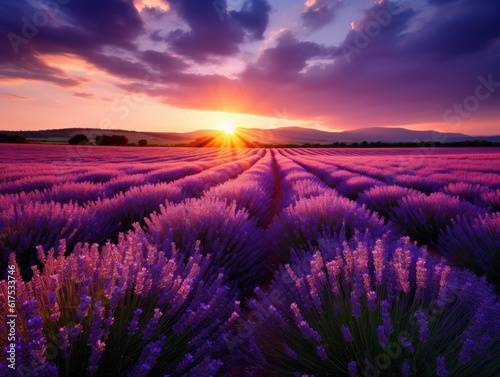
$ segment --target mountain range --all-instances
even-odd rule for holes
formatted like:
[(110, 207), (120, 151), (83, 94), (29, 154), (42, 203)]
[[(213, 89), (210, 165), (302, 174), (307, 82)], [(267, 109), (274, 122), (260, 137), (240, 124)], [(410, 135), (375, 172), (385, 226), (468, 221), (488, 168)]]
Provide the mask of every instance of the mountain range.
[(432, 131), (416, 131), (403, 128), (371, 127), (339, 132), (330, 132), (310, 128), (292, 127), (285, 127), (272, 129), (246, 128), (237, 128), (231, 136), (219, 130), (201, 130), (183, 133), (169, 132), (149, 132), (118, 130), (81, 128), (74, 128), (32, 131), (0, 131), (0, 134), (21, 136), (25, 137), (28, 141), (53, 143), (64, 143), (76, 134), (85, 134), (91, 142), (99, 135), (119, 135), (126, 136), (131, 143), (136, 143), (141, 139), (146, 139), (149, 145), (167, 145), (216, 146), (222, 142), (234, 145), (252, 146), (256, 145), (315, 144), (329, 144), (337, 142), (349, 143), (372, 142), (394, 143), (401, 142), (457, 142), (473, 140), (500, 142), (500, 135), (492, 136), (474, 136), (458, 133), (443, 133)]

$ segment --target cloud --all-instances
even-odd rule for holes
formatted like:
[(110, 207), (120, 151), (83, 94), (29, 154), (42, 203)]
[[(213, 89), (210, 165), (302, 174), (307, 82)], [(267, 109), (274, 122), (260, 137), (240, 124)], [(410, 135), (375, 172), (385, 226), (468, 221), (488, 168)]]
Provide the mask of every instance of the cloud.
[[(88, 94), (75, 88), (85, 80), (56, 66), (51, 66), (47, 55), (74, 56), (104, 71), (119, 81), (118, 87), (128, 91), (137, 90), (137, 84), (153, 83), (155, 90), (148, 90), (147, 94), (169, 105), (188, 109), (227, 111), (273, 116), (276, 109), (286, 108), (290, 117), (345, 128), (376, 125), (396, 125), (429, 122), (442, 122), (444, 111), (474, 94), (480, 75), (500, 82), (500, 3), (496, 0), (429, 0), (423, 3), (406, 2), (398, 9), (388, 0), (381, 0), (365, 11), (363, 15), (346, 34), (344, 41), (335, 46), (304, 39), (287, 30), (278, 33), (273, 46), (270, 39), (258, 44), (268, 31), (271, 8), (267, 0), (246, 0), (239, 10), (228, 10), (226, 0), (169, 0), (170, 11), (161, 18), (171, 23), (164, 27), (157, 18), (146, 26), (148, 6), (137, 12), (146, 2), (127, 0), (72, 0), (49, 17), (50, 21), (19, 46), (18, 54), (7, 39), (0, 43), (0, 80), (37, 80), (60, 86), (82, 98)], [(0, 1), (0, 34), (8, 35), (12, 32), (22, 36), (23, 17), (31, 19), (36, 10), (26, 0), (12, 1)], [(335, 19), (338, 2), (327, 0), (308, 0), (300, 18), (309, 29), (316, 30)], [(195, 74), (204, 63), (245, 56), (246, 61), (237, 75), (229, 77), (219, 74)], [(474, 117), (500, 116), (497, 104), (500, 97), (500, 89), (495, 89), (487, 101), (482, 102)]]
[(91, 93), (81, 92), (73, 92), (73, 96), (86, 99), (91, 99), (95, 97), (95, 95)]
[[(473, 0), (462, 0), (458, 9), (450, 10), (447, 4), (441, 5), (421, 30), (406, 32), (419, 11), (408, 6), (397, 8), (387, 1), (382, 1), (369, 8), (339, 46), (328, 46), (299, 40), (289, 31), (282, 32), (276, 40), (276, 45), (261, 52), (256, 62), (248, 65), (238, 78), (230, 79), (220, 76), (184, 75), (171, 77), (176, 86), (156, 92), (167, 103), (180, 107), (224, 111), (232, 111), (269, 116), (273, 116), (276, 108), (286, 108), (290, 117), (319, 122), (333, 127), (352, 128), (367, 126), (394, 125), (444, 122), (444, 113), (456, 103), (461, 104), (473, 94), (479, 83), (478, 77), (482, 75), (486, 80), (491, 75), (493, 81), (500, 82), (500, 46), (492, 44), (500, 35), (489, 22), (494, 16), (487, 16)], [(500, 98), (498, 87), (473, 115), (477, 119), (490, 116), (499, 116), (497, 103)], [(454, 38), (462, 38), (463, 44), (456, 43), (456, 48), (436, 49), (447, 41), (453, 46), (451, 25), (455, 25), (455, 32), (461, 24), (477, 26), (469, 28), (471, 33), (455, 34)], [(500, 14), (493, 2), (488, 2), (490, 13)], [(323, 65), (309, 64), (318, 59), (328, 59)], [(492, 26), (492, 31), (487, 31), (480, 23)], [(449, 26), (440, 26), (445, 19)]]
[(244, 78), (251, 80), (252, 79), (270, 80), (276, 82), (291, 81), (298, 77), (298, 75), (307, 65), (308, 60), (315, 58), (324, 58), (332, 55), (332, 50), (322, 45), (311, 42), (305, 42), (297, 40), (289, 30), (283, 30), (278, 37), (276, 46), (265, 50), (260, 56), (256, 63), (247, 67), (246, 71), (242, 74)]
[(140, 12), (145, 9), (147, 10), (149, 9), (153, 9), (155, 8), (160, 10), (163, 12), (169, 11), (170, 7), (166, 1), (160, 0), (133, 0), (134, 5), (136, 9)]
[(230, 16), (241, 24), (243, 28), (250, 32), (251, 38), (256, 39), (262, 39), (269, 22), (269, 14), (271, 7), (266, 0), (246, 0), (243, 5), (242, 9), (239, 11), (233, 11), (229, 12)]
[(433, 0), (429, 2), (437, 7), (435, 14), (413, 37), (411, 47), (412, 51), (435, 55), (444, 58), (453, 58), (460, 55), (482, 51), (495, 43), (500, 36), (500, 2), (493, 0), (485, 0), (480, 2), (468, 0)]
[(227, 5), (226, 0), (207, 1), (203, 0), (171, 0), (170, 5), (187, 24), (190, 30), (177, 29), (171, 32), (167, 38), (173, 51), (200, 62), (205, 61), (212, 57), (226, 57), (238, 53), (240, 44), (249, 39), (261, 39), (268, 23), (268, 15), (271, 8), (266, 0), (247, 0), (240, 11), (227, 12)]
[(12, 100), (19, 100), (23, 101), (27, 100), (31, 100), (34, 98), (30, 97), (12, 93), (0, 93), (0, 97), (5, 99)]
[[(159, 68), (164, 75), (173, 69), (180, 69), (186, 66), (181, 60), (171, 57), (168, 52), (158, 53), (148, 50), (140, 51), (136, 39), (145, 32), (143, 23), (136, 9), (131, 1), (113, 0), (74, 0), (58, 7), (56, 12), (50, 12), (46, 8), (41, 10), (47, 14), (49, 22), (34, 29), (24, 26), (33, 23), (30, 19), (36, 10), (28, 1), (21, 0), (17, 2), (0, 2), (0, 33), (7, 35), (14, 32), (22, 41), (15, 48), (9, 43), (0, 43), (0, 79), (15, 79), (44, 81), (63, 87), (74, 87), (80, 85), (84, 80), (57, 67), (49, 66), (50, 62), (41, 58), (46, 55), (74, 55), (110, 74), (128, 80), (140, 80)], [(32, 35), (27, 35), (25, 30), (32, 29)]]
[(305, 8), (301, 15), (302, 21), (305, 27), (310, 29), (315, 30), (319, 29), (333, 21), (335, 18), (335, 11), (344, 3), (340, 0), (307, 0), (305, 4)]

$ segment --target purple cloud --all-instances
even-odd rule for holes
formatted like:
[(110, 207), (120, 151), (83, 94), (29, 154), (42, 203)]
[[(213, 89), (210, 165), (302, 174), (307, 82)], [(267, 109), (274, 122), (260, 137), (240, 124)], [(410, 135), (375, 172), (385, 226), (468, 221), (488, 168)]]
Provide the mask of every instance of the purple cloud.
[(187, 24), (191, 30), (177, 29), (168, 35), (167, 40), (174, 51), (197, 61), (204, 61), (211, 57), (218, 56), (229, 56), (239, 52), (239, 46), (247, 39), (261, 39), (268, 23), (268, 14), (271, 8), (265, 0), (247, 0), (240, 11), (227, 12), (227, 5), (226, 0), (207, 1), (203, 0), (171, 0), (169, 4)]
[(305, 27), (310, 29), (315, 30), (319, 29), (333, 21), (335, 17), (335, 12), (339, 6), (340, 6), (344, 3), (339, 0), (316, 0), (314, 1), (308, 1), (306, 4), (306, 8), (301, 15), (302, 21)]

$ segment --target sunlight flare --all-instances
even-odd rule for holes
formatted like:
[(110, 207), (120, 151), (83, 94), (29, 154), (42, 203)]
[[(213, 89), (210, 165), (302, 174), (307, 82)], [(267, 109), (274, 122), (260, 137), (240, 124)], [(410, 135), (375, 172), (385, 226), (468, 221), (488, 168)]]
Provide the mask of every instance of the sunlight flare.
[(236, 127), (234, 123), (230, 121), (226, 121), (221, 124), (221, 130), (223, 130), (226, 134), (231, 135), (232, 135)]

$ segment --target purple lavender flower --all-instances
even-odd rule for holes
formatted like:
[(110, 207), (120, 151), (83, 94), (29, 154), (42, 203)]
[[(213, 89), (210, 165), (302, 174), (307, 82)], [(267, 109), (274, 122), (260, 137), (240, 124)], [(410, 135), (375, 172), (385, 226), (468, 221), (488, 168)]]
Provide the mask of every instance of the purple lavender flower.
[(411, 368), (408, 362), (408, 361), (405, 360), (402, 365), (402, 369), (401, 367), (402, 372), (402, 376), (405, 377), (409, 377), (411, 372)]
[(446, 368), (445, 361), (445, 357), (441, 355), (437, 357), (437, 361), (436, 374), (438, 377), (446, 377), (450, 374), (449, 373)]
[(362, 313), (361, 304), (358, 297), (360, 297), (358, 292), (354, 291), (352, 291), (350, 295), (351, 297), (351, 304), (352, 316), (357, 318), (361, 317), (361, 311)]
[(346, 342), (352, 342), (353, 338), (349, 327), (346, 325), (342, 325), (341, 328), (342, 333), (343, 337)]
[(187, 353), (179, 363), (175, 371), (175, 375), (177, 375), (187, 370), (194, 361), (194, 357), (189, 353)]
[(164, 346), (166, 339), (165, 335), (161, 335), (156, 341), (148, 343), (144, 348), (139, 359), (135, 368), (128, 374), (129, 376), (146, 377), (149, 372), (155, 364)]
[(416, 266), (416, 274), (417, 286), (419, 290), (423, 290), (426, 287), (427, 270), (425, 267), (426, 262), (426, 258), (424, 257), (419, 257)]
[(91, 297), (87, 295), (81, 295), (79, 303), (77, 307), (76, 316), (79, 320), (81, 320), (86, 317), (87, 317), (92, 301), (92, 297)]
[(94, 303), (94, 313), (93, 320), (87, 342), (87, 346), (94, 346), (98, 340), (102, 339), (103, 335), (103, 329), (101, 325), (103, 321), (104, 309), (101, 302), (98, 301)]
[(47, 367), (45, 354), (46, 348), (46, 341), (43, 335), (43, 319), (38, 313), (38, 300), (31, 300), (23, 303), (23, 308), (26, 312), (27, 324), (28, 335), (27, 342), (27, 347), (29, 354), (30, 363), (34, 368), (35, 372), (43, 370)]
[(322, 345), (316, 347), (316, 350), (319, 357), (322, 361), (325, 361), (327, 358), (328, 357), (324, 346)]
[(426, 316), (421, 310), (417, 310), (414, 314), (419, 326), (419, 330), (420, 342), (422, 343), (426, 343), (428, 339), (429, 335), (429, 322)]
[(59, 306), (57, 302), (57, 297), (55, 292), (51, 291), (50, 293), (49, 291), (49, 299), (51, 315), (51, 319), (54, 321), (58, 321), (60, 317), (60, 313)]
[(408, 352), (412, 353), (415, 351), (414, 348), (412, 344), (406, 337), (402, 336), (401, 336), (399, 340), (400, 344), (404, 346)]
[(384, 244), (382, 239), (377, 239), (375, 246), (372, 251), (373, 261), (375, 269), (376, 285), (381, 285), (383, 277), (385, 265), (385, 251)]
[(63, 354), (63, 358), (65, 359), (69, 357), (68, 351), (70, 347), (69, 336), (68, 328), (67, 327), (63, 327), (59, 329), (59, 337), (61, 341), (59, 347), (61, 350)]
[(138, 308), (134, 311), (131, 321), (129, 323), (127, 330), (128, 335), (131, 336), (135, 334), (138, 330), (138, 327), (139, 319), (142, 313), (142, 309)]
[(310, 326), (306, 321), (301, 321), (301, 322), (297, 324), (302, 333), (306, 338), (311, 339), (317, 342), (321, 342), (321, 338), (319, 334), (313, 329)]
[(284, 342), (282, 343), (285, 354), (292, 359), (297, 360), (298, 357), (296, 352), (292, 349)]
[(385, 333), (388, 334), (392, 334), (394, 330), (393, 329), (391, 316), (389, 311), (390, 307), (390, 305), (388, 301), (387, 300), (383, 300), (381, 304), (382, 312), (382, 321)]
[(148, 340), (151, 338), (154, 332), (157, 328), (158, 324), (160, 320), (163, 315), (159, 308), (155, 308), (153, 316), (150, 320), (147, 325), (142, 332), (143, 339)]
[(381, 325), (376, 328), (376, 330), (377, 336), (380, 344), (382, 347), (386, 347), (388, 343), (387, 335), (385, 331), (384, 326)]
[(92, 347), (92, 353), (89, 359), (89, 364), (87, 368), (87, 369), (90, 373), (94, 373), (98, 370), (99, 362), (100, 359), (105, 349), (106, 345), (105, 343), (100, 340), (98, 340)]
[(375, 291), (371, 291), (367, 293), (367, 304), (368, 310), (372, 311), (376, 310), (377, 307), (376, 302), (377, 296)]
[(348, 363), (348, 372), (351, 377), (356, 376), (358, 372), (357, 371), (357, 365), (356, 361), (352, 360)]

